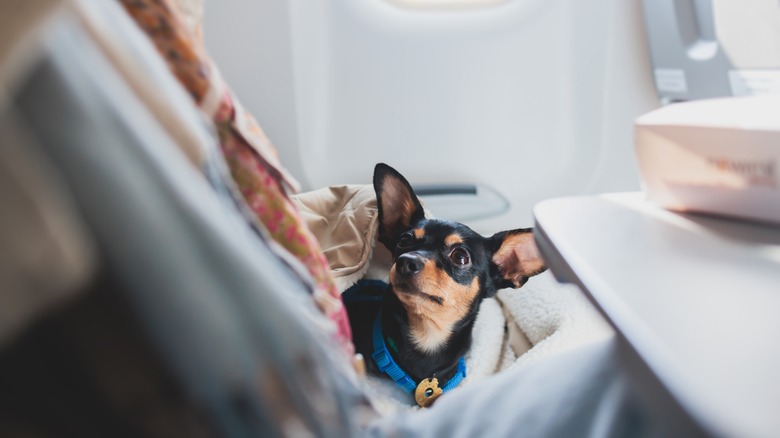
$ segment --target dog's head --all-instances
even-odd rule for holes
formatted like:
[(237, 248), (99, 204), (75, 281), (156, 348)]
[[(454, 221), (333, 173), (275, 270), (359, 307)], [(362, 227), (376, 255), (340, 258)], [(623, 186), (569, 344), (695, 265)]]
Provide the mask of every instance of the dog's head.
[[(429, 326), (441, 329), (440, 338), (451, 332), (456, 324), (475, 316), (480, 301), (507, 287), (519, 288), (532, 276), (539, 274), (546, 269), (530, 228), (505, 231), (486, 238), (462, 224), (450, 221), (426, 218), (423, 208), (406, 179), (392, 168), (384, 164), (377, 164), (374, 174), (374, 187), (377, 195), (379, 215), (379, 240), (392, 252), (394, 261), (389, 278), (393, 290), (406, 311), (411, 321), (430, 322)], [(437, 343), (435, 339), (418, 341), (421, 347), (435, 347)]]

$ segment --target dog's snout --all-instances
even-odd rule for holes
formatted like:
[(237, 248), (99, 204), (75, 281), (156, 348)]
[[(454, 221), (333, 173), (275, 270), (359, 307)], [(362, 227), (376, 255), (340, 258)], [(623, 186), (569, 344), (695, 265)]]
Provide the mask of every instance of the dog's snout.
[(411, 276), (419, 272), (423, 269), (424, 264), (420, 257), (412, 254), (403, 254), (398, 257), (396, 262), (399, 273), (403, 276)]

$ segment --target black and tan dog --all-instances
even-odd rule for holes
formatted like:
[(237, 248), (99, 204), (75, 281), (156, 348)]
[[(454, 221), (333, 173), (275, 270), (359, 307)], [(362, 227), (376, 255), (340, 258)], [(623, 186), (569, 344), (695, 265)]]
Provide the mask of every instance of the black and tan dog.
[(369, 291), (363, 290), (358, 298), (345, 296), (356, 348), (365, 357), (368, 371), (376, 375), (387, 375), (407, 392), (413, 393), (418, 404), (426, 407), (441, 393), (457, 386), (467, 373), (463, 358), (471, 344), (471, 333), (481, 300), (494, 295), (500, 288), (519, 288), (531, 277), (544, 271), (545, 267), (534, 241), (531, 228), (500, 232), (486, 239), (463, 224), (450, 221), (425, 218), (423, 208), (406, 179), (388, 165), (378, 164), (375, 169), (373, 182), (377, 197), (380, 222), (378, 240), (391, 251), (394, 262), (389, 274), (389, 285), (367, 283)]

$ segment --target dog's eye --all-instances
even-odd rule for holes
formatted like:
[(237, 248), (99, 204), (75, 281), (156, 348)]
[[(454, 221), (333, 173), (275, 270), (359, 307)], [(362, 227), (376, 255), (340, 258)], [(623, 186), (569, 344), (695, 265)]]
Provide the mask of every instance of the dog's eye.
[(470, 256), (467, 250), (463, 248), (459, 247), (453, 250), (450, 254), (450, 258), (456, 265), (463, 266), (470, 264)]
[(413, 242), (413, 239), (411, 235), (412, 234), (406, 233), (401, 236), (397, 246), (400, 249), (405, 249), (410, 248)]

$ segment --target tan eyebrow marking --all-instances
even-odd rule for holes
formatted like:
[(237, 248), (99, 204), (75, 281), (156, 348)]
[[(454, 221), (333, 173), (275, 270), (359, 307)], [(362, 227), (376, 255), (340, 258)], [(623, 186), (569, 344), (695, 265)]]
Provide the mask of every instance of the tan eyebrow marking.
[(421, 239), (424, 237), (425, 233), (424, 229), (420, 228), (418, 228), (413, 230), (413, 233), (416, 239)]
[(445, 238), (444, 242), (446, 246), (454, 246), (460, 244), (464, 242), (462, 237), (460, 235), (456, 234), (451, 234)]

